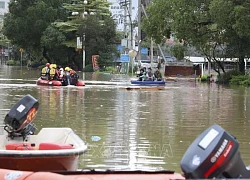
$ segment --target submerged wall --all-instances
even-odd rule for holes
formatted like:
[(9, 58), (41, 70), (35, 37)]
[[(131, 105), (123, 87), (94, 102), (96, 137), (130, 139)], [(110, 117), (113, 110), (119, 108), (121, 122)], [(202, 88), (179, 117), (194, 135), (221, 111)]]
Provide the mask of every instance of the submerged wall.
[(171, 66), (167, 65), (169, 66), (165, 66), (165, 74), (163, 75), (168, 76), (193, 76), (195, 74), (195, 70), (196, 70), (196, 74), (197, 76), (201, 75), (201, 70), (199, 66), (196, 67), (192, 66)]

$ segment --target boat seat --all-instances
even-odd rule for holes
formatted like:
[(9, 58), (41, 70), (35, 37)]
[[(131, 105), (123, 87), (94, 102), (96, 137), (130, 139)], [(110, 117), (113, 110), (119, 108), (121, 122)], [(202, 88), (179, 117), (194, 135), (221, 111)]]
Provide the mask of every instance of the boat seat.
[(69, 144), (65, 144), (53, 143), (40, 143), (39, 146), (39, 150), (54, 150), (69, 149), (74, 149), (73, 145)]
[(35, 144), (31, 143), (9, 143), (11, 144), (6, 144), (5, 146), (6, 150), (34, 150)]

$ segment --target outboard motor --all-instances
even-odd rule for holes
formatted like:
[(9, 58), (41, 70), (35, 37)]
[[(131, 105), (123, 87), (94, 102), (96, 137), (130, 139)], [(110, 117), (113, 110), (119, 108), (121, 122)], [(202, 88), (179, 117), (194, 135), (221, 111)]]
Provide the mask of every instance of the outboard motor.
[(250, 178), (250, 171), (246, 167), (241, 158), (239, 151), (239, 144), (235, 137), (231, 135), (218, 125), (213, 125), (196, 138), (194, 142), (190, 145), (183, 157), (181, 161), (181, 168), (184, 173), (185, 178), (190, 179), (199, 179), (222, 178)]
[(30, 95), (26, 95), (18, 102), (13, 106), (5, 117), (4, 121), (6, 125), (5, 125), (4, 129), (8, 132), (9, 138), (10, 136), (13, 140), (16, 137), (23, 137), (24, 140), (28, 134), (29, 135), (33, 134), (36, 129), (31, 123), (35, 117), (36, 116), (39, 105), (38, 101), (33, 97)]

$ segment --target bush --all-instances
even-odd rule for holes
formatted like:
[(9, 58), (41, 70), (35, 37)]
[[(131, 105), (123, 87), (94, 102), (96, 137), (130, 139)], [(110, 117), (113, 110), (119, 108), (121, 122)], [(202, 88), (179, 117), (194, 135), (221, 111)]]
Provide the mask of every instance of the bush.
[[(15, 64), (16, 66), (20, 66), (21, 65), (21, 62), (20, 61), (15, 61)], [(24, 65), (22, 64), (22, 65)]]
[(218, 81), (216, 82), (220, 83), (229, 84), (233, 76), (238, 76), (242, 75), (242, 73), (236, 70), (232, 70), (227, 72), (226, 72), (219, 76), (218, 77)]
[(7, 65), (12, 66), (16, 65), (15, 61), (12, 59), (8, 61), (7, 60)]
[(202, 82), (207, 81), (208, 77), (208, 75), (202, 75), (200, 79)]
[(230, 83), (232, 85), (236, 85), (249, 86), (250, 84), (250, 77), (247, 75), (240, 75), (238, 76), (232, 76), (232, 80), (231, 78)]
[(110, 72), (116, 72), (117, 71), (116, 68), (112, 67), (107, 67), (106, 66), (105, 71)]
[(87, 64), (89, 65), (86, 65), (84, 70), (82, 71), (87, 72), (93, 72), (93, 68), (92, 64)]

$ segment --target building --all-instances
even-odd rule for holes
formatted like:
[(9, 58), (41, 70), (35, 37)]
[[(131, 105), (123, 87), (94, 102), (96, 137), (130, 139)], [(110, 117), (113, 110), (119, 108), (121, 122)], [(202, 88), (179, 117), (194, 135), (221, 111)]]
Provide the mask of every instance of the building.
[[(138, 7), (138, 0), (108, 0), (111, 4), (109, 9), (111, 13), (114, 20), (116, 21), (117, 25), (117, 30), (120, 31), (124, 31), (130, 22), (130, 17), (132, 22), (137, 21)], [(129, 8), (130, 6), (130, 2), (132, 2), (131, 9)], [(128, 26), (127, 28), (129, 28)]]
[(1, 20), (4, 16), (4, 14), (8, 12), (8, 7), (10, 0), (0, 0), (0, 18)]

